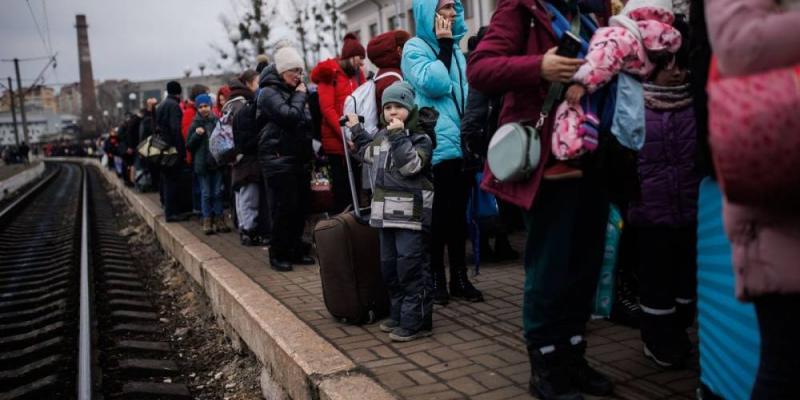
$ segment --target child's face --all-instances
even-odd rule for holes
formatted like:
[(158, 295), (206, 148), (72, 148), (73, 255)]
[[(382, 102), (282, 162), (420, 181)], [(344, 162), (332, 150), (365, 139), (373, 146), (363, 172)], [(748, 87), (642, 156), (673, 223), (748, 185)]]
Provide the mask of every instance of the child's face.
[(661, 86), (679, 86), (687, 82), (688, 74), (688, 70), (680, 67), (675, 64), (673, 66), (662, 69), (656, 76), (654, 80), (654, 84)]
[(210, 111), (210, 106), (207, 104), (203, 104), (198, 107), (198, 111), (203, 117), (207, 117), (209, 115)]
[(387, 103), (383, 109), (384, 115), (384, 119), (390, 124), (392, 120), (397, 119), (403, 122), (405, 122), (409, 115), (409, 110), (400, 105), (396, 103)]

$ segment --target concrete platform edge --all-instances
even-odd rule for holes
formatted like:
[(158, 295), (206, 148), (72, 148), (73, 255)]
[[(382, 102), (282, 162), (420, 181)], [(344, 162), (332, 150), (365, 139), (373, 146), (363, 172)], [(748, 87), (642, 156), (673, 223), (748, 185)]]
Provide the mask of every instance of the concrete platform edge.
[(376, 381), (359, 370), (354, 362), (317, 333), (281, 303), (235, 266), (180, 225), (166, 223), (159, 205), (127, 188), (109, 169), (101, 167), (98, 159), (51, 158), (52, 161), (79, 162), (97, 167), (107, 181), (111, 183), (152, 230), (164, 249), (180, 263), (205, 292), (215, 313), (234, 329), (276, 381), (292, 399), (325, 400), (338, 400), (364, 398), (379, 400), (397, 398)]

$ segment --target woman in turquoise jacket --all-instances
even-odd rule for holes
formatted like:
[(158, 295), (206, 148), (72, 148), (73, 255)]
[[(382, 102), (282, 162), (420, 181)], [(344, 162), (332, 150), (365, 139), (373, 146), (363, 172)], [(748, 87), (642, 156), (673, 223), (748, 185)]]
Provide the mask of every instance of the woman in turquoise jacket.
[[(431, 248), (431, 267), (434, 283), (434, 303), (447, 304), (450, 296), (473, 301), (483, 301), (482, 294), (469, 282), (466, 271), (465, 249), (466, 223), (466, 204), (472, 178), (464, 173), (460, 137), (460, 126), (466, 103), (468, 88), (466, 73), (466, 60), (458, 44), (467, 32), (461, 0), (414, 0), (412, 7), (418, 34), (404, 45), (401, 66), (404, 77), (413, 87), (416, 93), (416, 104), (420, 107), (432, 107), (440, 113), (436, 126), (436, 147), (433, 153), (434, 186), (438, 194), (434, 197)], [(448, 250), (451, 281), (448, 292), (444, 269), (444, 250), (446, 245)]]

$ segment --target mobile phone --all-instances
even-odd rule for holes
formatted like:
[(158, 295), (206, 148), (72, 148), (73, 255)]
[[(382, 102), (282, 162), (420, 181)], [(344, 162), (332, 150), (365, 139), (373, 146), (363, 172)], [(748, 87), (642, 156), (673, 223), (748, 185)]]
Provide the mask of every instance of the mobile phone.
[(556, 54), (563, 57), (576, 58), (582, 48), (582, 44), (580, 39), (571, 32), (567, 31), (562, 35)]

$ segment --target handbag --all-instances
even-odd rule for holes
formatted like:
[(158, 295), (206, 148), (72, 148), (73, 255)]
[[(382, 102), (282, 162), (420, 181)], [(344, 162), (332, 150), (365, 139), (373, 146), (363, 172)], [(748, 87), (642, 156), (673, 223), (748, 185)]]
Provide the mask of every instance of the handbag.
[(800, 204), (800, 115), (800, 65), (743, 76), (722, 76), (717, 67), (717, 60), (713, 59), (708, 83), (709, 105), (709, 137), (714, 165), (721, 188), (728, 200), (741, 205), (775, 208), (790, 208)]
[(502, 182), (513, 182), (523, 180), (529, 177), (538, 166), (541, 159), (542, 146), (540, 132), (544, 125), (550, 111), (561, 94), (563, 87), (560, 83), (553, 83), (550, 87), (535, 127), (518, 122), (508, 123), (499, 127), (490, 141), (487, 153), (487, 164), (494, 178)]

